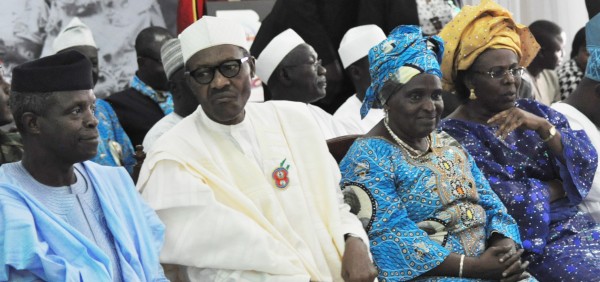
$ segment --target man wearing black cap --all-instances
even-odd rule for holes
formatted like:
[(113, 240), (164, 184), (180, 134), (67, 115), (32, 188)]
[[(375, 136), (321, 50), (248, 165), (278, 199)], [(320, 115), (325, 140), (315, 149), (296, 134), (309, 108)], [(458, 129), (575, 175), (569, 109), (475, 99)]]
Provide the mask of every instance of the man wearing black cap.
[(75, 51), (69, 51), (20, 65), (13, 70), (12, 89), (10, 103), (16, 126), (23, 138), (24, 152), (23, 161), (3, 165), (0, 169), (0, 244), (2, 251), (0, 258), (0, 281), (26, 280), (63, 281), (156, 281), (165, 280), (158, 258), (163, 238), (164, 226), (146, 204), (141, 201), (127, 172), (122, 168), (106, 167), (87, 161), (96, 155), (98, 144), (97, 120), (94, 116), (95, 97), (93, 91), (91, 64), (85, 56)]

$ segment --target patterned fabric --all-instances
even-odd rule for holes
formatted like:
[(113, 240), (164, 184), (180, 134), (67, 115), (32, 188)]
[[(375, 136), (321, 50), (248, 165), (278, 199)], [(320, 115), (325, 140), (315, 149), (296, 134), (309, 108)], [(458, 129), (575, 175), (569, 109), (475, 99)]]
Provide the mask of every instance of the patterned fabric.
[(364, 223), (369, 236), (374, 261), (378, 268), (380, 281), (403, 281), (416, 278), (416, 281), (473, 281), (454, 277), (419, 277), (424, 273), (438, 266), (452, 252), (474, 257), (484, 253), (486, 240), (494, 232), (498, 232), (520, 244), (518, 228), (514, 219), (508, 215), (506, 209), (479, 170), (472, 159), (453, 138), (443, 132), (433, 132), (432, 137), (432, 152), (415, 159), (397, 146), (380, 137), (361, 138), (356, 141), (340, 164), (342, 176), (341, 186), (346, 200)]
[(441, 30), (460, 10), (453, 1), (441, 0), (416, 0), (419, 22), (424, 34), (438, 34)]
[(600, 48), (592, 48), (588, 45), (589, 58), (587, 64), (585, 76), (598, 82), (600, 82)]
[(23, 155), (23, 147), (20, 134), (16, 133), (7, 133), (0, 130), (0, 165), (7, 163), (13, 162), (20, 161)]
[(600, 83), (600, 20), (600, 16), (596, 15), (587, 23), (585, 28), (586, 38), (586, 47), (588, 51), (589, 55), (588, 61), (587, 63), (585, 76)]
[(570, 59), (559, 66), (556, 71), (557, 73), (559, 85), (560, 86), (561, 98), (563, 100), (567, 98), (577, 87), (584, 75), (583, 71), (578, 67), (576, 62), (574, 59)]
[(107, 166), (124, 166), (130, 174), (133, 173), (133, 167), (137, 161), (134, 159), (135, 151), (129, 138), (123, 129), (114, 111), (108, 102), (101, 99), (96, 99), (96, 106), (95, 115), (99, 122), (97, 127), (99, 132), (100, 137), (97, 155), (90, 161)]
[(491, 0), (482, 0), (478, 6), (464, 6), (461, 11), (451, 22), (446, 25), (439, 35), (443, 38), (446, 50), (441, 67), (443, 75), (444, 90), (451, 91), (455, 90), (453, 82), (459, 70), (467, 70), (479, 55), (487, 49), (511, 49), (520, 56), (520, 66), (528, 66), (536, 55), (540, 47), (526, 26), (515, 23), (510, 12)]
[(443, 43), (438, 36), (427, 37), (423, 35), (419, 26), (399, 26), (392, 31), (387, 39), (373, 47), (369, 52), (369, 59), (371, 80), (371, 84), (366, 92), (361, 109), (361, 117), (366, 116), (370, 108), (381, 108), (388, 97), (384, 97), (381, 89), (386, 81), (391, 79), (399, 83), (404, 83), (414, 76), (420, 73), (428, 73), (441, 77), (440, 66), (441, 58), (444, 50)]
[[(504, 142), (493, 135), (498, 128), (472, 122), (451, 119), (442, 121), (441, 128), (455, 138), (469, 151), (488, 180), (492, 188), (502, 200), (519, 224), (521, 237), (527, 258), (531, 263), (529, 270), (539, 281), (596, 281), (600, 265), (600, 225), (596, 225), (589, 216), (578, 212), (576, 207), (588, 193), (597, 167), (597, 154), (584, 132), (571, 130), (565, 117), (559, 113), (537, 102), (529, 100), (517, 100), (517, 107), (544, 118), (551, 122), (561, 134), (565, 163), (561, 163), (534, 131), (518, 129), (510, 133)], [(561, 179), (567, 197), (550, 203), (547, 181)]]
[(152, 99), (161, 109), (165, 115), (170, 114), (173, 110), (173, 102), (171, 93), (169, 92), (158, 91), (147, 85), (142, 81), (136, 75), (132, 79), (130, 86), (144, 95)]

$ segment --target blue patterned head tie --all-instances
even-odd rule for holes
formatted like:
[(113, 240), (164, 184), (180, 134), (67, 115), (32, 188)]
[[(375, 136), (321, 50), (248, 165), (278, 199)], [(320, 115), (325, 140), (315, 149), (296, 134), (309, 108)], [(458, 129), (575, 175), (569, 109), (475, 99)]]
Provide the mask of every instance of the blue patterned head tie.
[[(391, 79), (399, 83), (405, 83), (417, 74), (424, 73), (432, 74), (441, 78), (440, 64), (444, 50), (442, 38), (435, 36), (423, 36), (421, 29), (419, 26), (405, 25), (396, 28), (391, 32), (387, 39), (370, 49), (368, 56), (370, 66), (371, 84), (366, 92), (360, 112), (363, 119), (371, 108), (381, 108), (390, 96), (385, 94), (381, 93), (381, 89), (385, 82)], [(413, 71), (407, 71), (407, 66)]]
[(586, 41), (587, 49), (589, 53), (589, 57), (586, 69), (585, 76), (586, 77), (595, 81), (600, 82), (600, 13), (591, 19), (586, 25), (585, 29), (586, 35)]

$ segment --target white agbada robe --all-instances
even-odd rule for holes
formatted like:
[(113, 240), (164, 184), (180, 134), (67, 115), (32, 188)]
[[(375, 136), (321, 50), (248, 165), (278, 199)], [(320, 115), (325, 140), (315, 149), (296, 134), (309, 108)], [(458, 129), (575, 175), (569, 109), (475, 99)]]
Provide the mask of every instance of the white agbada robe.
[(333, 115), (335, 119), (350, 123), (351, 123), (362, 130), (359, 134), (364, 134), (368, 132), (380, 121), (384, 118), (384, 113), (382, 109), (370, 109), (368, 113), (363, 120), (361, 119), (360, 110), (362, 103), (355, 94), (348, 98), (337, 110)]
[[(160, 138), (149, 153), (141, 170), (138, 185), (143, 197), (155, 210), (166, 226), (165, 244), (161, 253), (161, 263), (180, 265), (179, 274), (193, 281), (288, 281), (341, 281), (341, 260), (345, 245), (343, 235), (349, 233), (359, 235), (365, 243), (369, 241), (360, 222), (344, 202), (339, 186), (339, 168), (329, 153), (319, 128), (306, 104), (284, 101), (272, 101), (263, 103), (248, 103), (245, 118), (240, 124), (229, 126), (216, 123), (209, 119), (200, 108)], [(284, 188), (276, 187), (273, 171), (281, 166), (288, 170), (288, 185)]]
[[(570, 127), (575, 130), (583, 130), (588, 136), (596, 150), (600, 152), (600, 131), (591, 120), (573, 106), (562, 102), (553, 103), (551, 107), (565, 116), (568, 120)], [(582, 211), (588, 213), (593, 217), (596, 222), (600, 223), (600, 166), (598, 166), (593, 180), (591, 189), (586, 197), (578, 207)]]
[[(362, 130), (357, 126), (356, 126), (351, 123), (345, 122), (340, 120), (336, 120), (333, 116), (319, 107), (311, 104), (305, 104), (309, 107), (310, 112), (316, 121), (323, 134), (325, 139), (329, 139), (345, 135), (361, 134)], [(297, 105), (298, 107), (301, 105)]]

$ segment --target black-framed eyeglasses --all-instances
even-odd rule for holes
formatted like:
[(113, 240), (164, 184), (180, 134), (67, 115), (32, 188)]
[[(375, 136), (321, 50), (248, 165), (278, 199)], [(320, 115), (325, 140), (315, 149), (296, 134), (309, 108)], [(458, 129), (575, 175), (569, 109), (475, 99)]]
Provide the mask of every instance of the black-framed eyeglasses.
[(516, 68), (504, 69), (495, 69), (487, 72), (479, 71), (474, 70), (473, 72), (481, 74), (485, 74), (489, 75), (492, 79), (501, 79), (505, 77), (505, 76), (509, 74), (513, 77), (515, 78), (519, 78), (524, 74), (525, 68), (523, 67), (514, 67)]
[(228, 78), (232, 78), (238, 75), (241, 69), (241, 65), (245, 62), (249, 60), (249, 57), (244, 57), (240, 59), (228, 60), (223, 62), (216, 66), (206, 67), (200, 67), (194, 70), (190, 71), (186, 71), (185, 74), (191, 76), (197, 83), (202, 84), (207, 84), (211, 83), (214, 77), (216, 69), (225, 77)]

